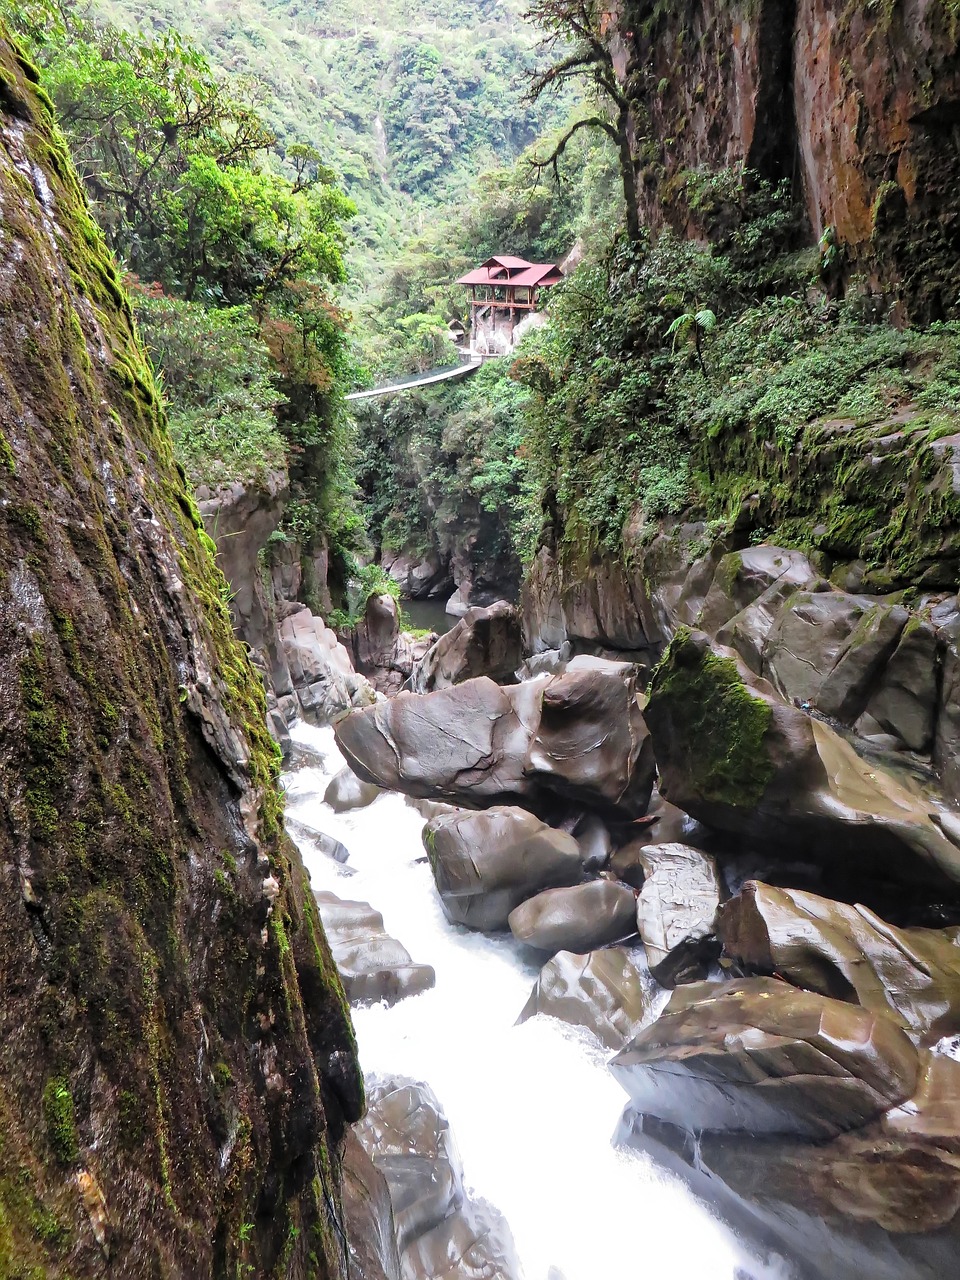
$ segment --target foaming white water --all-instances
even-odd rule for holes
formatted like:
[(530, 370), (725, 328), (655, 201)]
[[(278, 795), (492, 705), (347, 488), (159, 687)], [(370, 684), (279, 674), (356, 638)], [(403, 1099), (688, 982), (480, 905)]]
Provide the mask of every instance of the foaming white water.
[[(627, 1098), (606, 1067), (606, 1053), (588, 1036), (542, 1016), (515, 1027), (538, 970), (509, 936), (489, 938), (446, 922), (420, 842), (423, 819), (397, 794), (384, 794), (368, 808), (337, 816), (322, 800), (327, 783), (343, 764), (330, 731), (297, 724), (293, 738), (324, 755), (322, 767), (302, 769), (287, 777), (288, 814), (339, 839), (351, 853), (345, 866), (303, 850), (314, 887), (370, 902), (382, 913), (387, 930), (404, 944), (415, 961), (435, 966), (436, 988), (392, 1006), (353, 1010), (364, 1072), (399, 1073), (430, 1083), (450, 1120), (470, 1187), (503, 1211), (513, 1232), (527, 1280), (545, 1280), (551, 1265), (567, 1280), (729, 1280), (746, 1257), (734, 1239), (680, 1183), (642, 1156), (615, 1151), (609, 1142)], [(749, 1260), (748, 1271), (754, 1277), (781, 1275)]]

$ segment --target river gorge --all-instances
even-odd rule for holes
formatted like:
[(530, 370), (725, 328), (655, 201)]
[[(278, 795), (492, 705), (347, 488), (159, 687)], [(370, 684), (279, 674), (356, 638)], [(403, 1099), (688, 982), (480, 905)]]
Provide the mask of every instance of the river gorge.
[(375, 1004), (353, 1010), (362, 1067), (369, 1077), (403, 1076), (430, 1085), (450, 1122), (470, 1194), (483, 1196), (505, 1215), (527, 1280), (697, 1276), (710, 1280), (791, 1280), (786, 1262), (761, 1261), (672, 1175), (645, 1156), (614, 1148), (612, 1141), (626, 1097), (606, 1068), (607, 1051), (587, 1032), (543, 1016), (515, 1025), (539, 973), (541, 959), (506, 935), (486, 936), (449, 923), (441, 911), (421, 839), (425, 819), (398, 794), (383, 794), (367, 807), (339, 815), (323, 802), (325, 790), (344, 763), (330, 731), (299, 722), (292, 730), (294, 745), (309, 748), (309, 762), (284, 777), (289, 818), (324, 831), (347, 847), (350, 857), (342, 864), (318, 852), (307, 836), (300, 845), (314, 888), (368, 901), (382, 914), (388, 931), (437, 972), (435, 988), (392, 1005)]

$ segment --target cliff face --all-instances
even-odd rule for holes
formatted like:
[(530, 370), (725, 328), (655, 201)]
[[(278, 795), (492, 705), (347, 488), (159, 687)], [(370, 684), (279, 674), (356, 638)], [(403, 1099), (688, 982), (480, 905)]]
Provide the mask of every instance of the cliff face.
[(612, 34), (619, 72), (635, 105), (634, 124), (640, 198), (646, 217), (656, 224), (666, 219), (696, 235), (697, 214), (684, 203), (681, 174), (700, 167), (713, 171), (742, 162), (771, 179), (790, 178), (806, 208), (813, 242), (832, 226), (844, 253), (843, 272), (864, 274), (871, 287), (887, 294), (900, 317), (927, 321), (955, 314), (960, 278), (960, 154), (954, 136), (960, 116), (960, 58), (957, 9), (949, 0), (888, 0), (868, 6), (854, 0), (689, 0), (669, 5), (648, 0), (621, 0)]
[(172, 458), (160, 407), (116, 274), (89, 217), (33, 70), (0, 38), (0, 793), (2, 801), (0, 931), (0, 1275), (112, 1277), (338, 1276), (339, 1153), (344, 1124), (360, 1115), (362, 1096), (349, 1017), (298, 855), (283, 834), (274, 748), (265, 728), (263, 691), (231, 630), (224, 581), (213, 566), (208, 539)]

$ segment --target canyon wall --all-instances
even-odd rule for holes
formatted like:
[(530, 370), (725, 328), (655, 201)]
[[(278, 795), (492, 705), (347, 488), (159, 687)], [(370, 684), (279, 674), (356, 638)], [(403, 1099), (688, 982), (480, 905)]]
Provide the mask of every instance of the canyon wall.
[(889, 0), (868, 6), (855, 0), (683, 0), (677, 4), (620, 0), (610, 32), (618, 73), (633, 104), (634, 149), (641, 206), (648, 223), (667, 221), (695, 236), (702, 233), (697, 211), (685, 197), (683, 174), (701, 168), (712, 172), (741, 162), (771, 180), (789, 179), (806, 210), (811, 244), (832, 227), (841, 252), (836, 270), (843, 279), (862, 274), (867, 288), (885, 295), (895, 318), (928, 321), (956, 315), (960, 288), (960, 58), (957, 9), (947, 0)]
[(226, 586), (171, 450), (159, 401), (119, 279), (87, 210), (35, 71), (0, 34), (0, 740), (0, 862), (4, 889), (0, 903), (0, 1274), (60, 1277), (339, 1277), (342, 1273), (339, 1171), (344, 1126), (362, 1111), (362, 1091), (349, 1015), (298, 854), (283, 833), (277, 750), (266, 731), (263, 688), (231, 629)]

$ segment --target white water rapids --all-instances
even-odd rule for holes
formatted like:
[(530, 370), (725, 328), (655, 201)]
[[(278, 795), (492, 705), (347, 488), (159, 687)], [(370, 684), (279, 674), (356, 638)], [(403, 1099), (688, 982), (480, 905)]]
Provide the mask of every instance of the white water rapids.
[(303, 850), (314, 888), (369, 902), (383, 915), (387, 932), (402, 942), (416, 962), (434, 966), (437, 987), (388, 1008), (382, 1005), (353, 1010), (363, 1071), (411, 1076), (432, 1086), (450, 1122), (462, 1160), (466, 1184), (502, 1211), (512, 1229), (526, 1280), (545, 1280), (552, 1266), (567, 1280), (733, 1280), (740, 1265), (756, 1280), (785, 1275), (778, 1264), (762, 1264), (748, 1254), (687, 1190), (645, 1157), (615, 1151), (610, 1140), (627, 1097), (605, 1066), (608, 1054), (588, 1036), (545, 1016), (514, 1026), (538, 973), (509, 936), (486, 937), (445, 921), (421, 843), (422, 818), (397, 794), (384, 794), (369, 807), (338, 816), (322, 801), (328, 781), (343, 765), (331, 731), (297, 723), (293, 739), (323, 755), (322, 767), (305, 767), (285, 776), (288, 814), (342, 841), (351, 855), (346, 865)]

